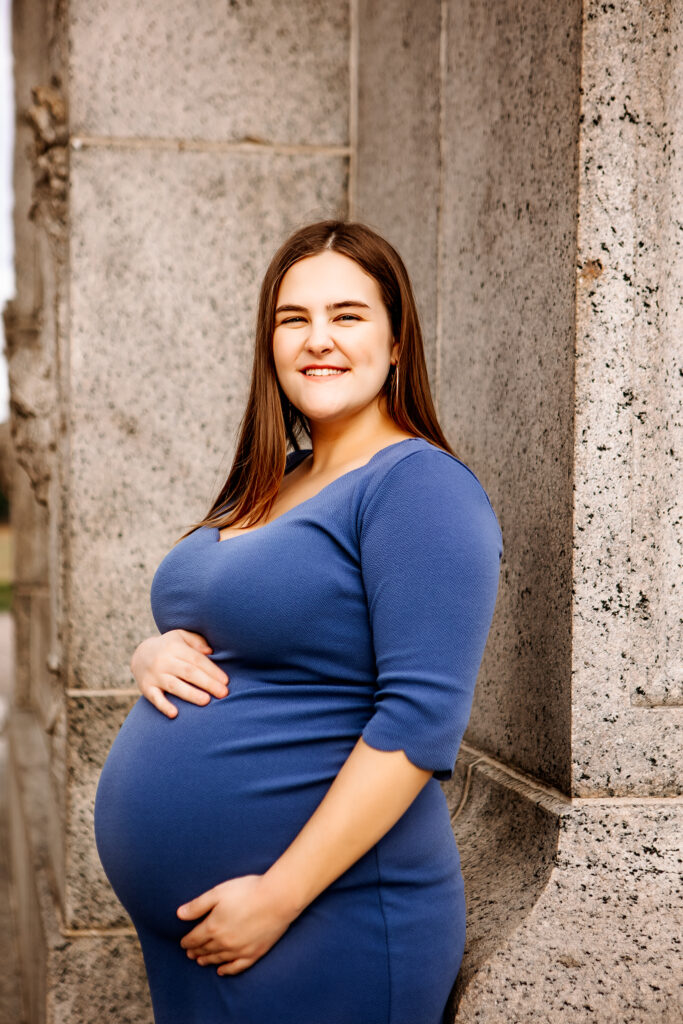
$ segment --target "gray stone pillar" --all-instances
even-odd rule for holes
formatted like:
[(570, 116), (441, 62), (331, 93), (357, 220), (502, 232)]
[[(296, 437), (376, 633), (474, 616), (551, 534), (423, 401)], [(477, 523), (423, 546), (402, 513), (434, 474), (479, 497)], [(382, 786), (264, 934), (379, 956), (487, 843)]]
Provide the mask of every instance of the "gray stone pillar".
[(433, 0), (423, 3), (359, 4), (359, 106), (354, 213), (387, 234), (405, 256), (418, 286), (440, 416), (455, 450), (477, 472), (499, 513), (505, 545), (500, 594), (456, 782), (448, 788), (468, 888), (468, 947), (455, 994), (458, 1022), (592, 1021), (672, 1022), (680, 1020), (681, 846), (680, 488), (674, 475), (681, 451), (679, 366), (683, 333), (683, 175), (677, 154), (683, 150), (683, 5), (635, 2), (567, 4)]
[(31, 1024), (150, 1023), (151, 1011), (137, 938), (100, 867), (92, 832), (93, 801), (99, 770), (124, 717), (138, 695), (129, 671), (130, 653), (144, 637), (155, 632), (148, 590), (155, 567), (188, 523), (203, 513), (227, 469), (248, 387), (258, 288), (269, 257), (287, 232), (308, 221), (347, 213), (349, 90), (349, 10), (331, 0), (203, 5), (45, 0), (14, 5), (17, 122), (16, 185), (17, 299), (4, 310), (11, 366), (13, 438), (25, 484), (11, 512), (17, 536), (17, 690), (12, 721), (12, 826), (15, 876), (21, 908), (21, 942)]

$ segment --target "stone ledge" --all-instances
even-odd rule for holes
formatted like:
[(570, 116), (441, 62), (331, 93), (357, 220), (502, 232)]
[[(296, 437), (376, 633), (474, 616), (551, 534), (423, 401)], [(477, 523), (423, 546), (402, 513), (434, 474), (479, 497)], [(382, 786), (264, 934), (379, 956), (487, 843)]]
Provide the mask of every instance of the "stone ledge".
[(152, 1024), (152, 1013), (146, 977), (137, 935), (123, 929), (75, 933), (64, 928), (45, 837), (48, 767), (42, 735), (32, 714), (15, 710), (12, 715), (9, 739), (9, 785), (12, 874), (19, 910), (19, 944), (24, 988), (31, 1024), (90, 1024), (94, 1021), (116, 1020), (117, 1024)]
[[(673, 1024), (683, 1017), (680, 988), (676, 978), (683, 924), (680, 878), (680, 836), (683, 831), (682, 799), (620, 798), (571, 800), (485, 758), (472, 767), (468, 797), (454, 823), (465, 880), (468, 916), (465, 956), (454, 993), (458, 1024), (484, 1021), (488, 1024), (549, 1024), (588, 1020), (624, 1024)], [(452, 808), (458, 805), (468, 765), (482, 755), (464, 743), (454, 781), (443, 786)]]

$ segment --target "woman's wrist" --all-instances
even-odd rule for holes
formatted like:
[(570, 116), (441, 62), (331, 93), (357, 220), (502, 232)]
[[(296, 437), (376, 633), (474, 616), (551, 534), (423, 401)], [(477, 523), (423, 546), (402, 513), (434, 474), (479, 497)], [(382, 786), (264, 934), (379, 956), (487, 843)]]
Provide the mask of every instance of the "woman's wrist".
[(138, 646), (132, 654), (129, 665), (130, 670), (137, 683), (139, 674), (141, 676), (144, 670), (144, 666), (140, 660), (147, 657), (147, 649), (151, 642), (160, 639), (154, 636), (145, 638)]
[(292, 921), (301, 914), (313, 897), (308, 897), (303, 882), (294, 878), (282, 862), (281, 857), (261, 876), (272, 903), (287, 920)]

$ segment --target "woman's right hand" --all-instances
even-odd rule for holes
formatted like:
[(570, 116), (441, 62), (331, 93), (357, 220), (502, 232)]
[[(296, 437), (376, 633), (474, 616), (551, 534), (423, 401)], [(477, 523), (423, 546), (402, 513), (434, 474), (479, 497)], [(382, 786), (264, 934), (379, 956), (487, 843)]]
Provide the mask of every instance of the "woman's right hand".
[(207, 705), (212, 695), (220, 699), (228, 694), (228, 677), (207, 655), (213, 651), (202, 635), (183, 629), (174, 629), (160, 635), (147, 638), (137, 647), (131, 658), (130, 669), (141, 692), (157, 709), (170, 718), (176, 717), (178, 710), (163, 694), (169, 693), (196, 705)]

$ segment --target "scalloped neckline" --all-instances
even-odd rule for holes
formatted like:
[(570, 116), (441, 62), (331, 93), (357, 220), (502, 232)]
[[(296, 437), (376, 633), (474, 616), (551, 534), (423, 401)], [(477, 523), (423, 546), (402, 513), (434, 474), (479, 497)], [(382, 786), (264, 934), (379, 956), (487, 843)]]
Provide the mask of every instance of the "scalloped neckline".
[[(215, 542), (221, 544), (241, 539), (275, 524), (280, 520), (313, 501), (329, 488), (355, 473), (366, 468), (379, 456), (388, 450), (407, 443), (417, 441), (428, 443), (424, 437), (417, 436), (402, 439), (385, 446), (377, 451), (364, 464), (347, 471), (325, 485), (314, 494), (261, 526), (253, 527), (245, 530), (241, 533), (224, 538), (220, 538), (220, 528), (216, 526), (208, 527)], [(305, 457), (298, 460), (291, 469), (305, 461), (312, 453), (313, 449), (303, 450), (307, 452)]]

